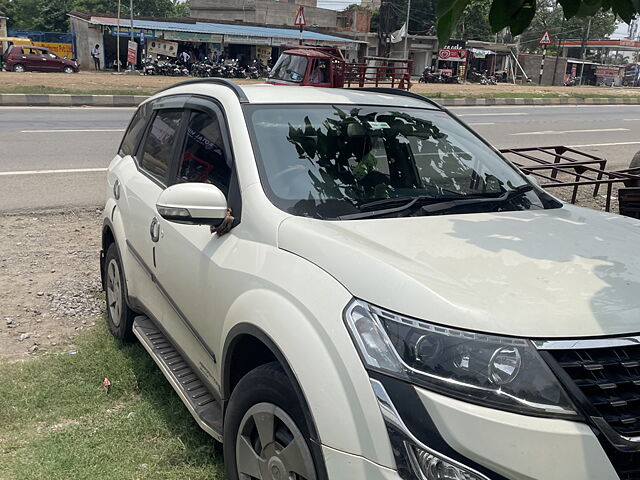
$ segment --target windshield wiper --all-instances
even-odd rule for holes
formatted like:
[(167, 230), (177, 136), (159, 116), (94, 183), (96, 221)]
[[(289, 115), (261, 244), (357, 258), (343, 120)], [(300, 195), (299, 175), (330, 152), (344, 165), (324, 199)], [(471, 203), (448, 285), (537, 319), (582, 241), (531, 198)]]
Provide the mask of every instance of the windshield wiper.
[(422, 207), (422, 210), (427, 213), (434, 213), (465, 205), (475, 205), (485, 203), (502, 203), (506, 202), (533, 190), (533, 186), (529, 184), (525, 184), (508, 191), (499, 196), (488, 196), (476, 197), (469, 199), (458, 199), (450, 200), (432, 205), (427, 205)]
[[(402, 212), (407, 210), (417, 205), (421, 206), (423, 211), (430, 213), (445, 210), (463, 205), (468, 205), (482, 203), (500, 203), (511, 200), (532, 190), (533, 186), (529, 184), (525, 184), (508, 191), (499, 196), (463, 196), (468, 198), (434, 197), (430, 196), (400, 197), (396, 197), (369, 202), (360, 205), (359, 208), (364, 208), (368, 211), (362, 211), (358, 213), (344, 215), (337, 217), (340, 220), (350, 220), (368, 218)], [(386, 208), (376, 208), (397, 203), (402, 202), (402, 204), (396, 207)], [(375, 210), (369, 210), (367, 209), (375, 208)]]

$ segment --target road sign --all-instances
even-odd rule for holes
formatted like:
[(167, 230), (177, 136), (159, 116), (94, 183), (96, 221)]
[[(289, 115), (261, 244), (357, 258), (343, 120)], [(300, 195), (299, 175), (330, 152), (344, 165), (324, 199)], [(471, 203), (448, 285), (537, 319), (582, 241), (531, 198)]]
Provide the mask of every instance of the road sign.
[(538, 43), (541, 45), (550, 45), (552, 42), (549, 31), (547, 30), (545, 30), (541, 38)]
[(295, 26), (304, 26), (306, 25), (306, 21), (304, 15), (304, 7), (300, 6), (296, 14), (296, 15), (294, 23)]

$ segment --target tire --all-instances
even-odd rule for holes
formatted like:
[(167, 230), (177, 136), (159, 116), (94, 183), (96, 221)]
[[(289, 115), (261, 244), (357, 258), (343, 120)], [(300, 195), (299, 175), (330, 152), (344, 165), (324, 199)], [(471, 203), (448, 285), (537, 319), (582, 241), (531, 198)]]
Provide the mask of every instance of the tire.
[(105, 257), (105, 269), (104, 274), (105, 296), (108, 327), (113, 336), (118, 339), (125, 342), (131, 342), (135, 339), (132, 329), (133, 320), (137, 314), (128, 307), (126, 284), (122, 263), (115, 242), (108, 247)]
[[(310, 437), (303, 410), (298, 401), (295, 391), (282, 367), (276, 361), (258, 367), (247, 374), (239, 381), (230, 398), (224, 422), (224, 439), (223, 443), (224, 463), (228, 480), (270, 479), (274, 478), (291, 479), (318, 480), (318, 464), (323, 460), (315, 458), (309, 443)], [(257, 428), (256, 418), (260, 420), (261, 429)], [(295, 470), (290, 469), (296, 464)]]
[(13, 72), (19, 73), (23, 73), (26, 71), (25, 67), (21, 64), (15, 64), (13, 67)]
[(68, 74), (75, 73), (75, 71), (72, 67), (68, 66), (65, 66), (63, 70), (64, 73)]
[[(629, 167), (631, 169), (637, 168), (637, 170), (629, 173), (640, 175), (640, 150), (635, 155), (630, 164)], [(631, 187), (640, 187), (640, 179), (635, 179), (633, 180), (629, 180), (625, 182), (626, 186)]]

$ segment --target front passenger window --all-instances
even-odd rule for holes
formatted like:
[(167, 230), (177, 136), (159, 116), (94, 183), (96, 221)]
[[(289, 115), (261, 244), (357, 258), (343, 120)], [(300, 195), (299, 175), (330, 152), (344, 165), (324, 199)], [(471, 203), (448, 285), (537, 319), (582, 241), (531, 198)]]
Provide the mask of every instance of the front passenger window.
[(187, 129), (187, 136), (184, 150), (180, 158), (177, 182), (195, 182), (210, 183), (216, 186), (227, 196), (231, 177), (231, 170), (227, 161), (221, 129), (217, 118), (203, 112), (192, 112)]
[(182, 110), (163, 110), (158, 113), (154, 119), (145, 141), (141, 163), (141, 168), (164, 181), (168, 171), (173, 147), (182, 116)]

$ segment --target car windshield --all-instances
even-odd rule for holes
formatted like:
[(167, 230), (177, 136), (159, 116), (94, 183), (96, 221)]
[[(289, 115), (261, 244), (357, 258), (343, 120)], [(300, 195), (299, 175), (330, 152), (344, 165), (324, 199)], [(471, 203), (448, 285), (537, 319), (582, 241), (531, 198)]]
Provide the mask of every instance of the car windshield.
[(273, 68), (269, 78), (276, 80), (289, 81), (298, 83), (303, 80), (307, 66), (307, 57), (298, 55), (282, 54)]
[(498, 154), (447, 113), (439, 110), (345, 105), (246, 106), (262, 184), (270, 200), (279, 208), (292, 214), (325, 219), (339, 219), (375, 216), (406, 216), (510, 210), (540, 209), (560, 206), (552, 198), (532, 187), (521, 172), (502, 159)]

